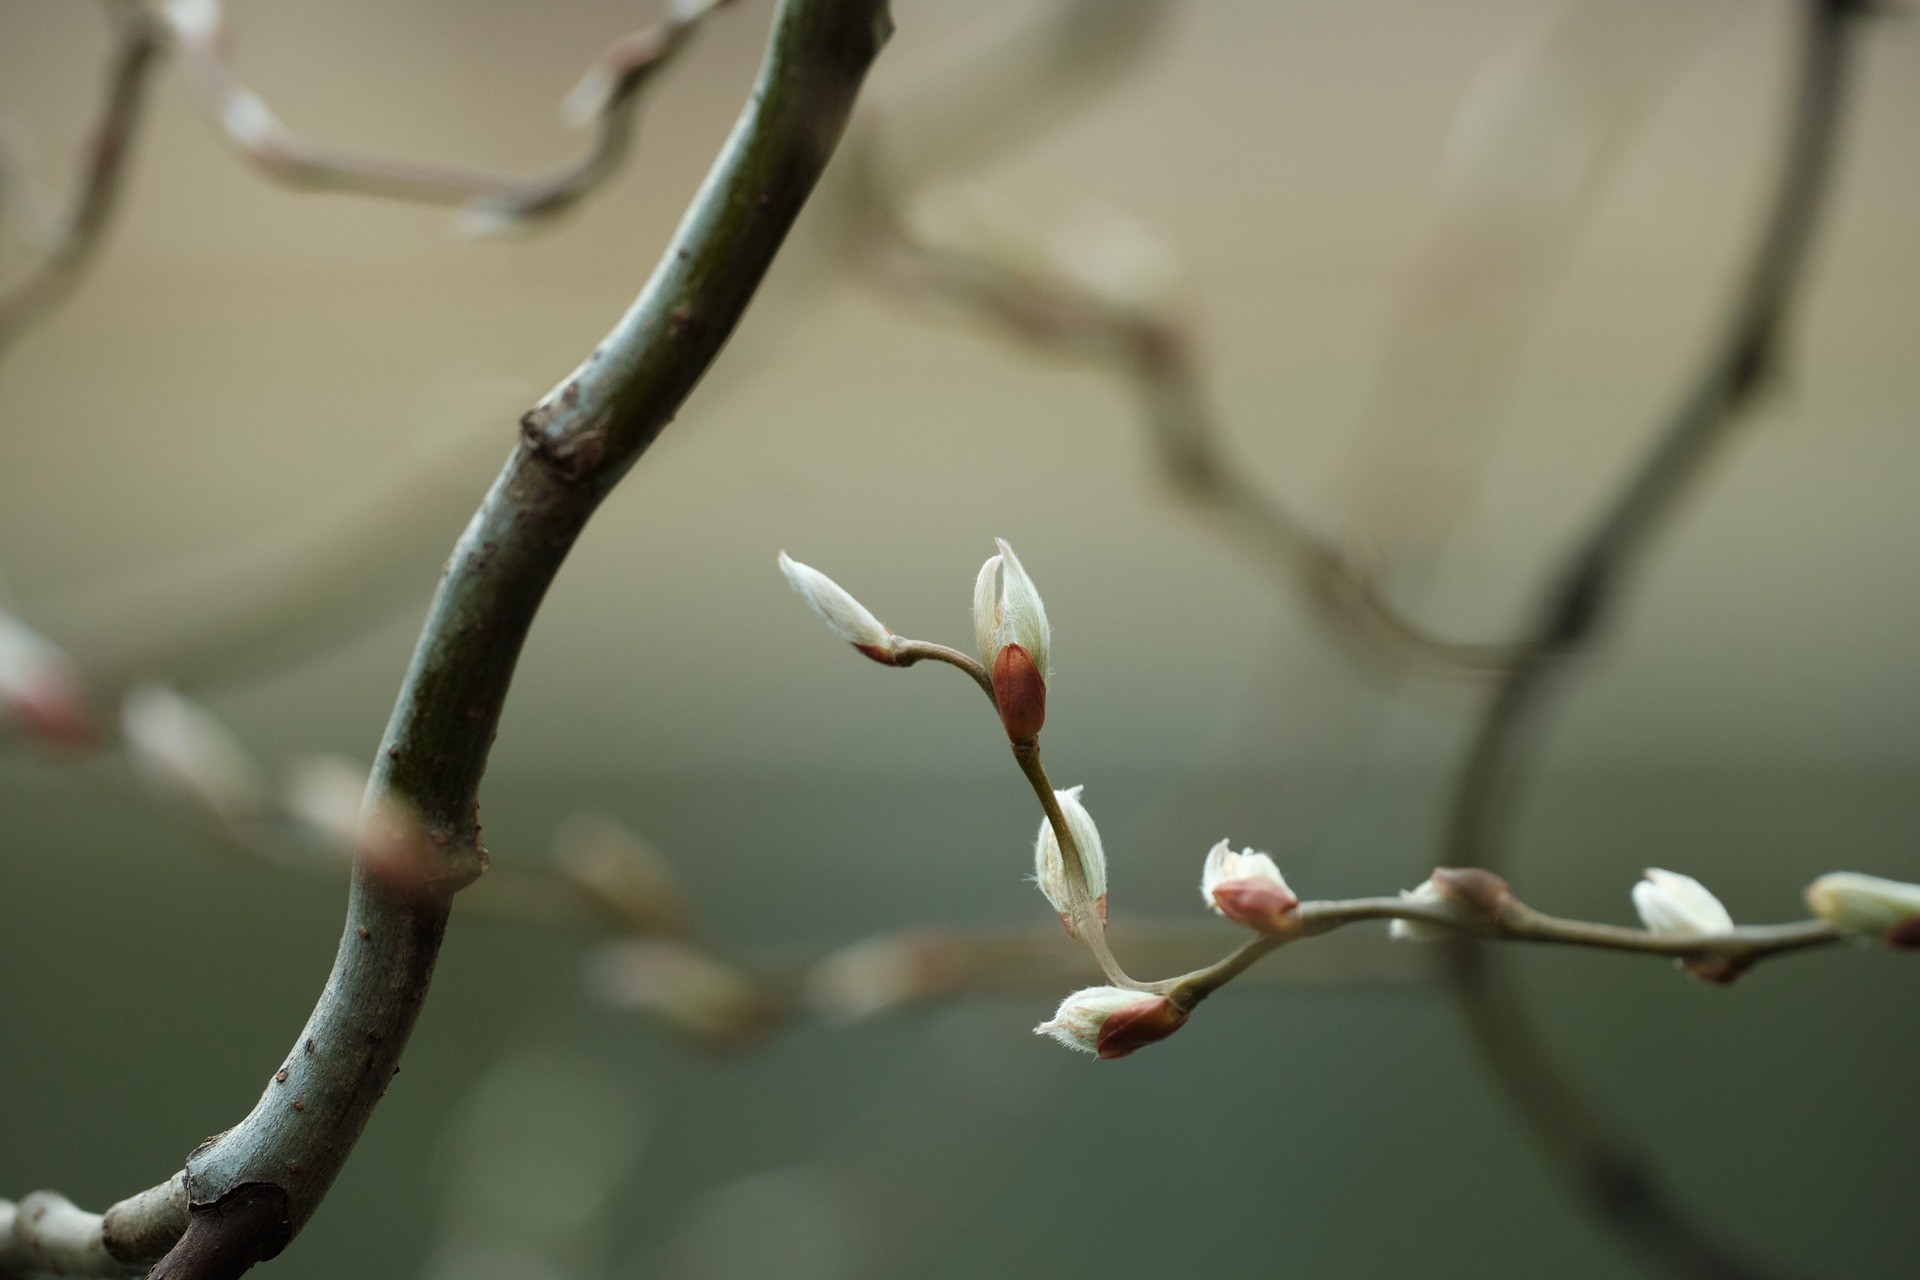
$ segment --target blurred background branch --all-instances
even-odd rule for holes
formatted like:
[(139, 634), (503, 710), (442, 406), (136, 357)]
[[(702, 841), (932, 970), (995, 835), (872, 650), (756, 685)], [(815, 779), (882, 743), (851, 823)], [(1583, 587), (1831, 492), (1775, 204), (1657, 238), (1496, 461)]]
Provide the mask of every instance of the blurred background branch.
[[(160, 26), (139, 0), (101, 0), (110, 28), (110, 50), (99, 111), (88, 138), (78, 184), (68, 203), (48, 228), (22, 227), (37, 244), (37, 258), (18, 278), (0, 283), (0, 356), (28, 329), (54, 310), (79, 286), (107, 234), (116, 207), (153, 76), (160, 60), (162, 41)], [(38, 209), (42, 203), (33, 193), (35, 179), (18, 153), (0, 148), (0, 215), (11, 213), (17, 223), (23, 211)]]
[[(1834, 165), (1857, 25), (1868, 9), (1856, 0), (1803, 0), (1796, 89), (1770, 211), (1723, 327), (1677, 408), (1542, 591), (1536, 619), (1516, 662), (1494, 683), (1455, 785), (1439, 860), (1503, 871), (1509, 863), (1508, 823), (1527, 760), (1537, 753), (1547, 703), (1615, 619), (1631, 574), (1642, 567), (1675, 510), (1775, 375)], [(1586, 1099), (1544, 1043), (1505, 964), (1464, 936), (1449, 943), (1449, 978), (1462, 1012), (1496, 1078), (1599, 1220), (1668, 1274), (1705, 1280), (1750, 1280), (1775, 1273), (1702, 1230), (1648, 1168), (1648, 1160)]]

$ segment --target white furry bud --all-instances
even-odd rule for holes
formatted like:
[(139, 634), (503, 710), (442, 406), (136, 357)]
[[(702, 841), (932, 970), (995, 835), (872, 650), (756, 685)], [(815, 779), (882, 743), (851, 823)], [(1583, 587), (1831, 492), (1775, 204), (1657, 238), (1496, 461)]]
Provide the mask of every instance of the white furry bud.
[(1226, 839), (1213, 846), (1204, 863), (1201, 893), (1206, 905), (1217, 914), (1242, 926), (1269, 933), (1282, 931), (1298, 901), (1269, 855), (1249, 849), (1236, 853)]
[(778, 557), (779, 567), (796, 593), (825, 621), (831, 631), (869, 657), (888, 665), (895, 665), (896, 637), (852, 595), (820, 571), (792, 559), (783, 550)]
[(122, 728), (130, 760), (137, 772), (160, 789), (184, 795), (223, 820), (230, 821), (256, 815), (265, 808), (266, 787), (258, 766), (239, 740), (207, 710), (167, 687), (148, 685), (129, 692), (122, 707)]
[(1043, 682), (1050, 682), (1050, 627), (1038, 589), (1005, 539), (995, 539), (1000, 553), (986, 560), (976, 580), (973, 604), (973, 618), (976, 640), (982, 663), (992, 670), (1000, 649), (1010, 644), (1019, 644), (1032, 660)]
[(1731, 916), (1718, 898), (1691, 876), (1650, 867), (1632, 890), (1633, 903), (1646, 928), (1656, 935), (1682, 937), (1703, 936), (1731, 932), (1735, 926)]
[(1811, 910), (1843, 932), (1884, 939), (1891, 945), (1906, 947), (1920, 946), (1920, 885), (1849, 872), (1839, 872), (1822, 876), (1806, 888), (1805, 899)]
[[(1106, 917), (1107, 878), (1105, 857), (1099, 833), (1093, 819), (1079, 799), (1084, 787), (1077, 786), (1054, 793), (1080, 858), (1087, 884), (1088, 895), (1102, 919)], [(1066, 863), (1056, 834), (1050, 821), (1043, 817), (1035, 844), (1035, 881), (1070, 933), (1074, 933)]]
[[(1389, 937), (1395, 940), (1424, 942), (1442, 940), (1454, 932), (1445, 926), (1422, 920), (1394, 919), (1389, 922)], [(1431, 877), (1414, 889), (1400, 891), (1399, 896), (1404, 901), (1426, 905), (1438, 905), (1447, 902), (1447, 896)]]
[(1178, 1030), (1188, 1015), (1165, 998), (1151, 993), (1110, 986), (1095, 986), (1072, 993), (1062, 1002), (1052, 1019), (1037, 1026), (1034, 1033), (1051, 1037), (1063, 1046), (1109, 1059), (1125, 1056), (1144, 1045), (1162, 1039)]

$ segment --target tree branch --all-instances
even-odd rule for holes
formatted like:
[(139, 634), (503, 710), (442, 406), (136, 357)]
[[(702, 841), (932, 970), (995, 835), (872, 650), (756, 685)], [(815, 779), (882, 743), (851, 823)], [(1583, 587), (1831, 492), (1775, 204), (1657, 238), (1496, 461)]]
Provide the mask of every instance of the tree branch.
[(1717, 962), (1715, 981), (1729, 981), (1763, 959), (1838, 943), (1843, 935), (1831, 924), (1818, 918), (1775, 925), (1739, 927), (1716, 934), (1678, 935), (1550, 916), (1507, 896), (1495, 910), (1463, 913), (1457, 905), (1422, 901), (1402, 896), (1302, 902), (1290, 914), (1284, 930), (1251, 940), (1232, 955), (1204, 969), (1149, 985), (1187, 1009), (1246, 971), (1253, 963), (1289, 944), (1362, 922), (1388, 920), (1407, 921), (1482, 940), (1555, 945), (1664, 957), (1683, 962)]
[(44, 1191), (27, 1195), (18, 1205), (0, 1199), (0, 1279), (23, 1280), (35, 1275), (114, 1276), (139, 1273), (165, 1253), (187, 1228), (188, 1209), (184, 1172), (166, 1182), (113, 1205), (102, 1215), (87, 1213), (56, 1193)]
[(154, 1272), (173, 1280), (234, 1275), (283, 1248), (317, 1208), (383, 1094), (424, 999), (455, 892), (482, 874), (486, 860), (477, 820), (477, 791), (515, 663), (544, 593), (595, 507), (671, 419), (732, 332), (838, 142), (863, 77), (891, 29), (884, 0), (783, 0), (750, 103), (646, 287), (598, 349), (523, 420), (521, 441), (452, 554), (394, 710), (369, 789), (367, 814), (399, 809), (415, 817), (424, 835), (415, 876), (381, 876), (363, 855), (356, 863), (343, 937), (332, 973), (310, 1019), (249, 1116), (190, 1155), (185, 1172), (193, 1225)]
[(1166, 7), (1157, 0), (1132, 0), (1120, 5), (1070, 0), (982, 62), (985, 72), (968, 90), (935, 97), (897, 161), (872, 131), (855, 138), (855, 164), (838, 202), (846, 219), (839, 240), (851, 264), (872, 282), (896, 296), (960, 309), (1045, 352), (1107, 366), (1138, 398), (1163, 475), (1174, 492), (1279, 575), (1343, 638), (1393, 669), (1438, 669), (1490, 675), (1513, 656), (1505, 645), (1459, 642), (1431, 635), (1393, 608), (1362, 565), (1275, 496), (1261, 491), (1227, 455), (1201, 378), (1185, 318), (1163, 301), (1104, 296), (1088, 283), (1015, 255), (939, 241), (917, 230), (906, 210), (934, 171), (959, 159), (976, 159), (1006, 136), (1008, 123), (1076, 99), (1142, 54)]
[(82, 176), (69, 210), (60, 219), (54, 241), (25, 276), (0, 291), (0, 354), (4, 352), (32, 325), (63, 303), (80, 284), (103, 242), (115, 208), (161, 50), (159, 26), (137, 0), (106, 0), (105, 6), (113, 26), (113, 41), (101, 109), (86, 145)]
[(467, 229), (485, 232), (525, 225), (561, 214), (616, 173), (630, 146), (641, 92), (684, 46), (704, 18), (733, 0), (673, 0), (662, 20), (613, 42), (590, 66), (562, 108), (573, 122), (593, 125), (593, 141), (584, 157), (548, 174), (528, 177), (495, 174), (455, 166), (362, 154), (304, 141), (281, 123), (258, 94), (237, 80), (227, 58), (228, 30), (221, 0), (171, 0), (163, 9), (199, 103), (239, 154), (271, 179), (294, 187), (342, 191), (420, 203), (460, 206)]
[[(1500, 870), (1505, 860), (1505, 825), (1544, 706), (1611, 622), (1624, 586), (1645, 557), (1655, 536), (1769, 383), (1800, 281), (1833, 162), (1855, 20), (1868, 10), (1860, 0), (1805, 0), (1798, 87), (1773, 208), (1719, 342), (1653, 446), (1548, 585), (1527, 642), (1493, 689), (1454, 791), (1441, 860)], [(1641, 1157), (1601, 1119), (1543, 1045), (1510, 975), (1472, 939), (1460, 938), (1448, 947), (1450, 983), (1470, 1030), (1508, 1095), (1601, 1221), (1651, 1262), (1674, 1275), (1709, 1280), (1741, 1280), (1768, 1274), (1695, 1228), (1648, 1172)]]

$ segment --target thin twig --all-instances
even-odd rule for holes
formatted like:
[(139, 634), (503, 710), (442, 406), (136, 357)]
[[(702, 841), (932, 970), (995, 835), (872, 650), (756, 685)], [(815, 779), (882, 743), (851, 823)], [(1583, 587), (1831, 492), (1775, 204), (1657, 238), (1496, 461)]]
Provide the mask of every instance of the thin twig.
[(113, 27), (113, 47), (109, 59), (102, 105), (85, 148), (82, 176), (69, 209), (61, 217), (52, 243), (23, 277), (0, 289), (0, 354), (4, 352), (29, 328), (62, 303), (77, 288), (96, 257), (117, 205), (137, 129), (143, 118), (148, 90), (161, 53), (160, 27), (137, 0), (106, 0), (105, 7)]
[(702, 20), (733, 0), (675, 0), (661, 20), (614, 42), (593, 62), (565, 103), (565, 112), (574, 122), (593, 125), (593, 140), (585, 156), (548, 174), (532, 176), (501, 175), (428, 161), (403, 160), (328, 147), (301, 139), (278, 120), (261, 97), (237, 79), (227, 59), (228, 30), (221, 0), (172, 0), (163, 9), (200, 105), (242, 156), (270, 178), (294, 187), (343, 191), (413, 202), (461, 207), (471, 229), (484, 231), (524, 225), (558, 215), (595, 190), (617, 171), (631, 144), (641, 92), (684, 46)]
[[(1671, 514), (1771, 380), (1832, 168), (1855, 21), (1868, 7), (1857, 0), (1806, 0), (1797, 94), (1773, 207), (1721, 339), (1651, 449), (1545, 590), (1530, 639), (1492, 691), (1454, 792), (1441, 861), (1500, 869), (1506, 860), (1506, 821), (1545, 705), (1610, 622), (1621, 592)], [(1513, 1101), (1602, 1222), (1658, 1266), (1677, 1276), (1733, 1280), (1769, 1274), (1698, 1230), (1645, 1169), (1644, 1162), (1602, 1119), (1544, 1047), (1510, 975), (1472, 939), (1462, 938), (1448, 945), (1450, 983), (1482, 1052)]]
[(1464, 916), (1456, 907), (1403, 897), (1377, 897), (1347, 900), (1302, 902), (1292, 913), (1287, 932), (1258, 937), (1215, 965), (1149, 985), (1187, 1009), (1246, 971), (1256, 961), (1289, 944), (1358, 923), (1387, 920), (1411, 921), (1448, 930), (1459, 936), (1491, 941), (1542, 944), (1664, 957), (1678, 961), (1720, 961), (1728, 978), (1767, 958), (1838, 943), (1843, 936), (1826, 920), (1812, 919), (1776, 925), (1738, 927), (1718, 934), (1679, 935), (1551, 916), (1509, 899), (1496, 913)]

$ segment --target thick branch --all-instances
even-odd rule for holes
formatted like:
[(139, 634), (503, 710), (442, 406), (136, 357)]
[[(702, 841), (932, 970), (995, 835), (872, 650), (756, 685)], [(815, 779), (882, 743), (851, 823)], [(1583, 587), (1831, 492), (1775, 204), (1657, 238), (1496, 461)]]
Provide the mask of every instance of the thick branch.
[[(246, 1119), (192, 1153), (186, 1169), (196, 1228), (163, 1266), (175, 1280), (229, 1273), (219, 1258), (271, 1256), (309, 1219), (343, 1164), (390, 1079), (422, 1003), (455, 891), (483, 871), (475, 797), (515, 662), (548, 585), (595, 507), (672, 417), (734, 328), (839, 139), (863, 76), (890, 30), (884, 0), (786, 0), (778, 10), (768, 54), (749, 106), (641, 296), (596, 352), (525, 420), (522, 440), (454, 550), (393, 713), (369, 792), (370, 813), (396, 807), (416, 816), (430, 843), (417, 878), (379, 878), (364, 860), (356, 867), (345, 930), (332, 973), (308, 1024)], [(232, 1212), (237, 1199), (264, 1185), (285, 1194), (281, 1216)]]

